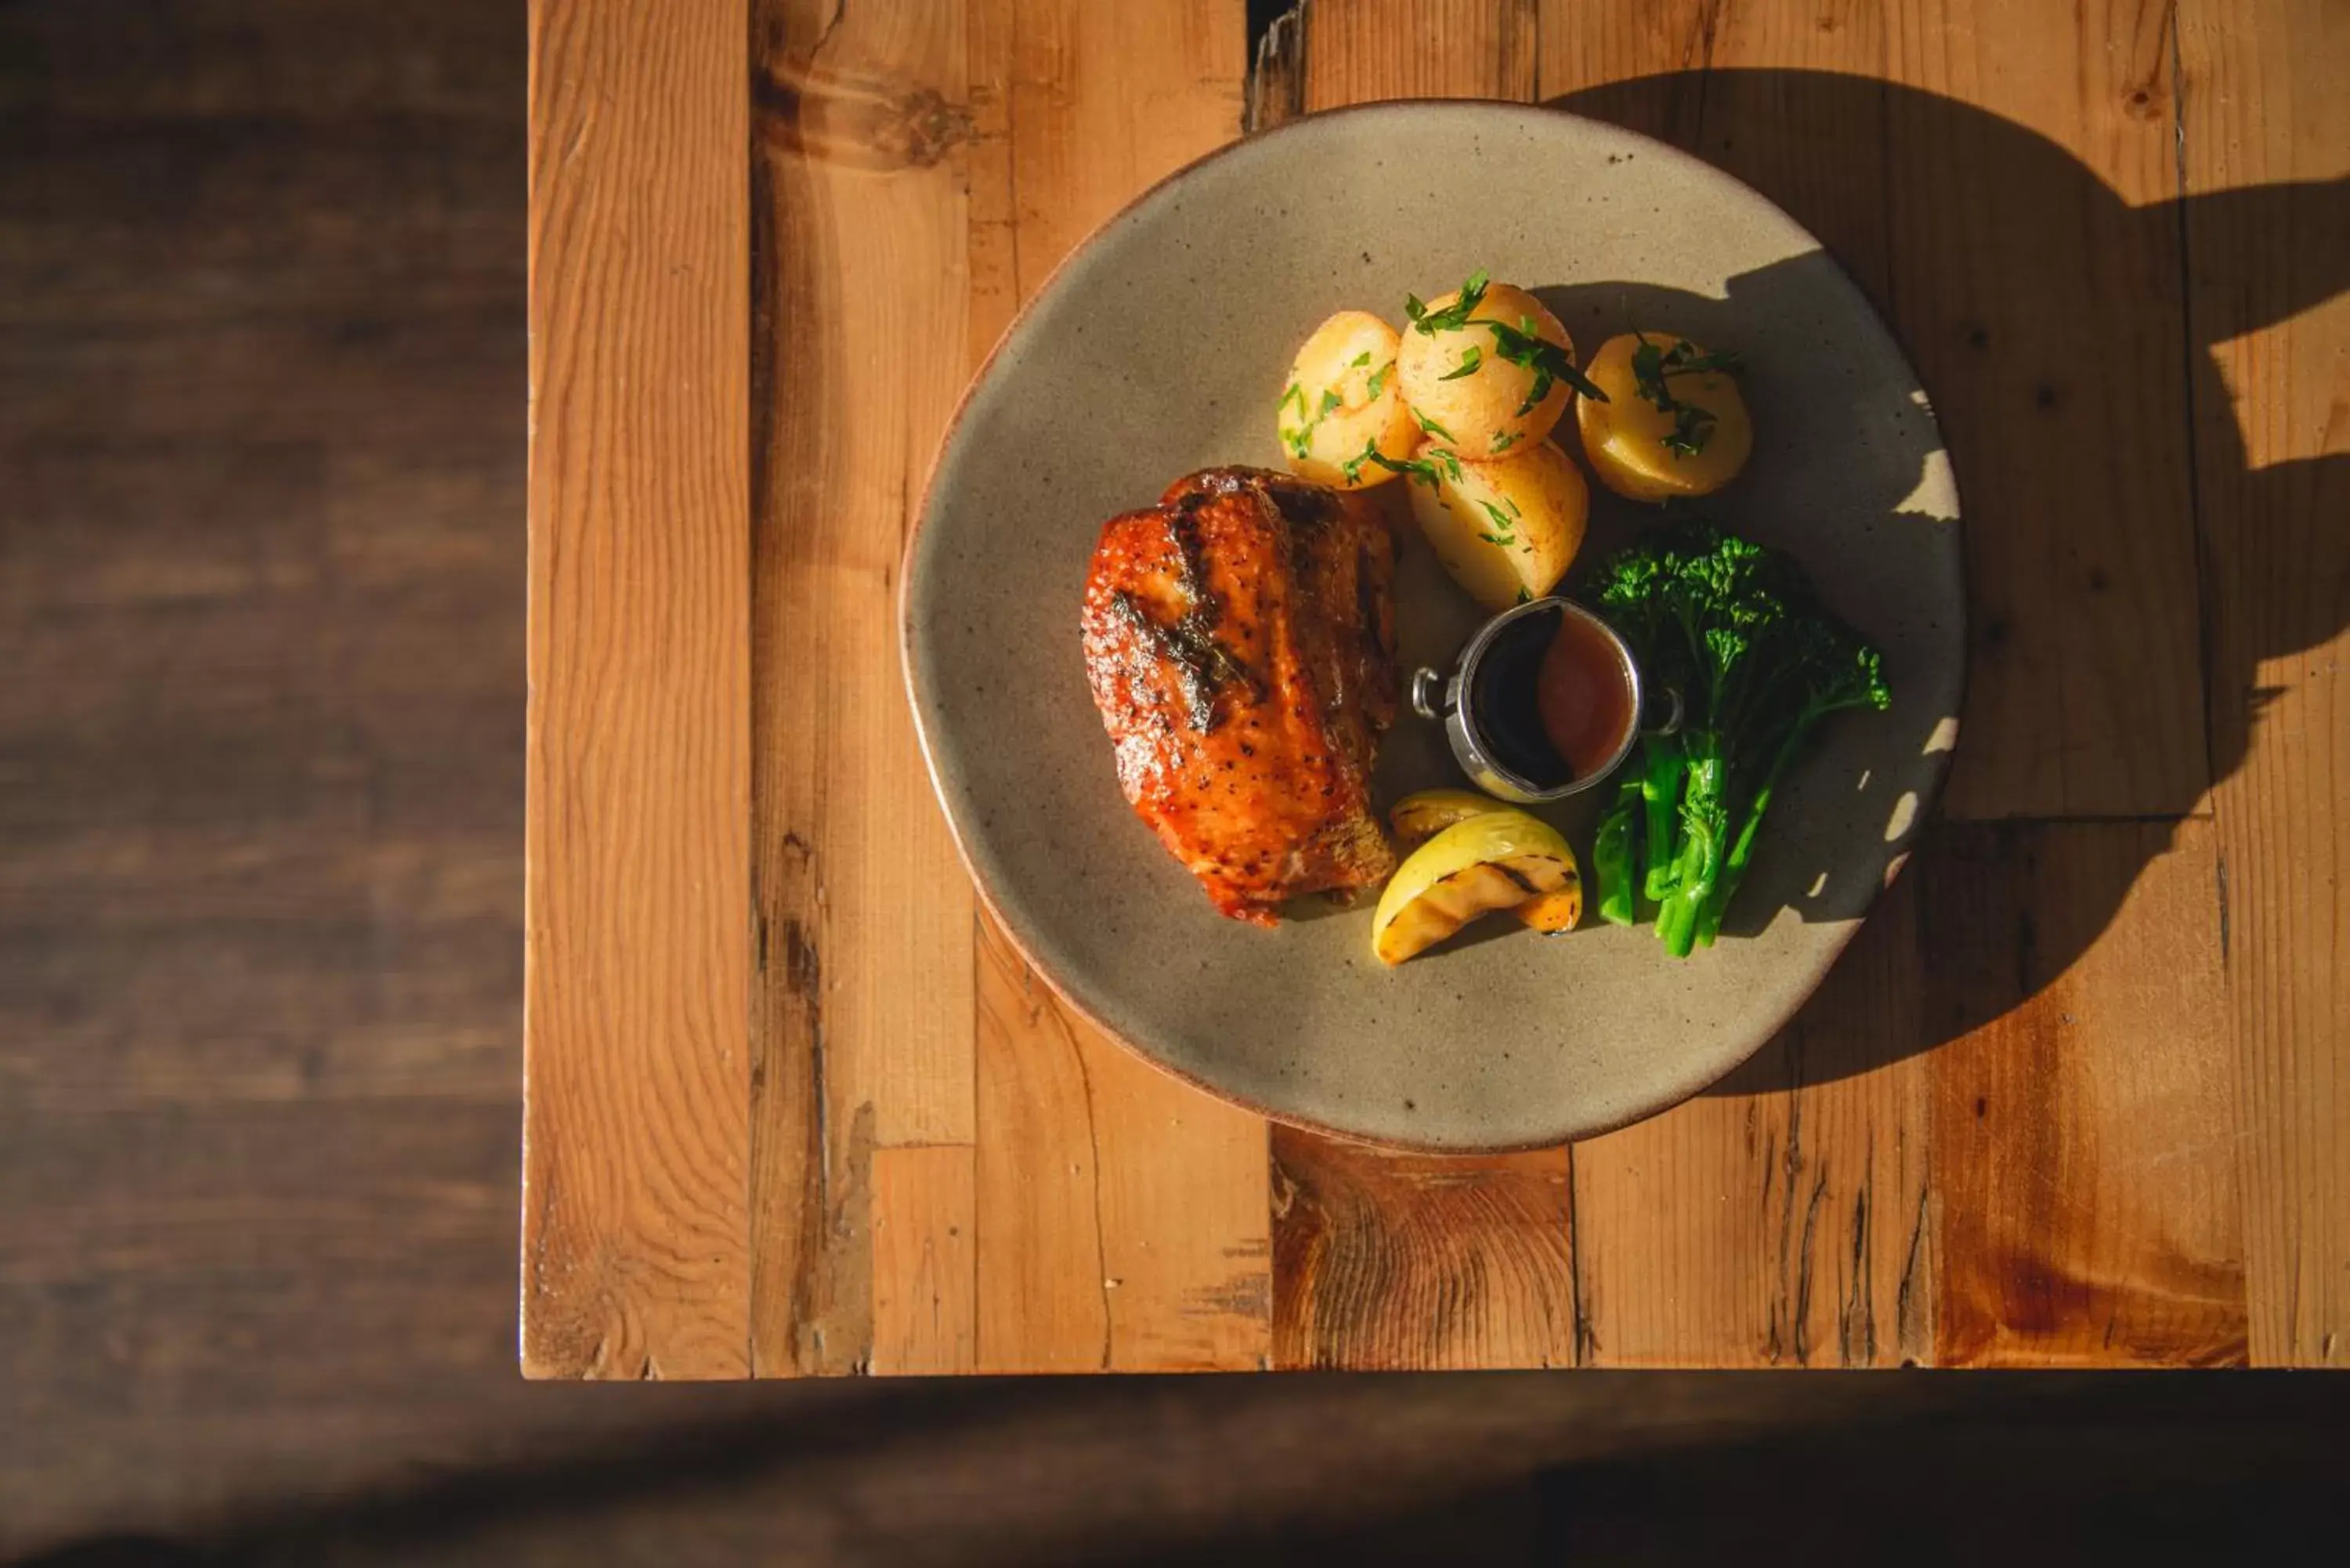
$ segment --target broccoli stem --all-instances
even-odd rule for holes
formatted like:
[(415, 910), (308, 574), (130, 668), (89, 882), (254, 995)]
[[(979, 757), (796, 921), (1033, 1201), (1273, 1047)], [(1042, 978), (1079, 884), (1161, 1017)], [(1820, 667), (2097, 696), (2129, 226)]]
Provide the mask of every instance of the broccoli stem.
[(1695, 940), (1699, 946), (1711, 946), (1716, 940), (1728, 908), (1745, 875), (1759, 823), (1771, 797), (1767, 784), (1752, 803), (1723, 863), (1721, 872), (1695, 919)]
[(1723, 866), (1728, 815), (1724, 798), (1725, 771), (1721, 759), (1701, 742), (1687, 767), (1687, 783), (1679, 817), (1685, 838), (1676, 859), (1672, 884), (1660, 902), (1657, 919), (1658, 932), (1668, 951), (1676, 958), (1688, 956), (1695, 945), (1701, 912), (1714, 894)]
[(1808, 719), (1798, 723), (1780, 746), (1763, 780), (1754, 794), (1722, 866), (1722, 870), (1710, 897), (1698, 914), (1695, 936), (1699, 945), (1711, 946), (1718, 935), (1727, 909), (1748, 869), (1759, 826), (1781, 779), (1799, 752), (1812, 725)]
[(1861, 703), (1854, 700), (1809, 702), (1795, 721), (1777, 750), (1729, 851), (1716, 890), (1698, 917), (1697, 940), (1700, 945), (1711, 946), (1751, 861), (1758, 827), (1780, 782), (1804, 749), (1813, 730), (1826, 713)]
[(1635, 922), (1638, 847), (1637, 841), (1642, 791), (1640, 780), (1628, 776), (1620, 781), (1617, 796), (1597, 826), (1593, 853), (1594, 869), (1599, 890), (1598, 911), (1605, 920), (1627, 927)]
[(1693, 950), (1701, 907), (1714, 886), (1711, 877), (1694, 877), (1675, 887), (1659, 907), (1656, 920), (1657, 932), (1668, 953), (1676, 958), (1687, 957)]
[(1644, 896), (1651, 901), (1661, 901), (1670, 889), (1680, 845), (1675, 831), (1688, 756), (1679, 735), (1652, 735), (1644, 742), (1644, 767), (1640, 788), (1645, 805), (1646, 826), (1643, 843), (1645, 866)]

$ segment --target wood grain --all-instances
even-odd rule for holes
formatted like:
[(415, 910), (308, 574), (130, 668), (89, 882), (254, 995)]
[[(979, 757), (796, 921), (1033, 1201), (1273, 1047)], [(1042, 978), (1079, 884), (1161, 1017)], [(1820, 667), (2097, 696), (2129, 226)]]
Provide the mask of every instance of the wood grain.
[[(983, 921), (979, 981), (977, 1210), (980, 1365), (991, 1370), (1254, 1367), (1268, 1355), (1266, 1163), (1263, 1123), (1147, 1067), (1055, 1001), (989, 921)], [(988, 258), (976, 277), (974, 312), (1000, 313), (1004, 247), (1019, 295), (1025, 298), (1085, 233), (1155, 180), (1237, 134), (1241, 115), (1245, 18), (1237, 2), (1106, 7), (1063, 0), (988, 0), (972, 7), (973, 73), (1006, 84), (986, 99), (977, 124), (1003, 140), (1001, 152), (983, 145), (973, 160), (973, 249)], [(1010, 213), (1009, 246), (1002, 246), (999, 213)]]
[(974, 1153), (970, 1146), (883, 1147), (872, 1156), (873, 1335), (870, 1368), (875, 1374), (937, 1375), (976, 1370), (974, 1192)]
[(1346, 0), (1336, 5), (1316, 0), (1304, 7), (1303, 103), (1308, 111), (1389, 99), (1451, 97), (1532, 99), (1535, 88), (1537, 7), (1531, 0)]
[(1255, 1369), (1269, 1357), (1269, 1239), (1264, 1123), (1159, 1073), (1070, 1012), (1024, 963), (992, 921), (983, 921), (980, 1048), (981, 1139), (978, 1149), (979, 1367), (990, 1371)]
[[(878, 1227), (929, 1233), (959, 1196), (967, 1236), (969, 1189), (926, 1194), (914, 1178), (942, 1164), (906, 1162), (886, 1190), (875, 1177), (880, 1151), (909, 1146), (969, 1146), (973, 1138), (972, 899), (911, 732), (897, 667), (896, 571), (929, 459), (978, 350), (970, 337), (966, 148), (972, 136), (964, 32), (957, 8), (882, 2), (853, 7), (764, 0), (754, 11), (754, 870), (761, 961), (754, 1011), (754, 1354), (761, 1374), (857, 1370), (876, 1353), (876, 1293), (902, 1289), (875, 1276)], [(940, 1309), (954, 1322), (969, 1318), (968, 1300)], [(968, 1290), (967, 1272), (940, 1287)]]
[(2219, 858), (2225, 902), (2222, 949), (2236, 1038), (2239, 1138), (2250, 1222), (2247, 1239), (2252, 1356), (2269, 1363), (2350, 1365), (2350, 1076), (2342, 1048), (2350, 1033), (2350, 111), (2339, 88), (2350, 37), (2341, 8), (2321, 5), (2189, 5), (2178, 10), (2186, 198), (2181, 218), (2191, 275), (2189, 364), (2196, 374), (2194, 441), (2210, 628)]
[(749, 1161), (749, 602), (746, 427), (748, 400), (745, 20), (741, 0), (668, 0), (626, 8), (542, 0), (532, 8), (530, 182), (530, 568), (525, 1174), (523, 1366), (531, 1376), (731, 1376), (747, 1369), (749, 1259), (744, 1194)]
[(1273, 1199), (1275, 1229), (1275, 1365), (1284, 1367), (1378, 1370), (1573, 1366), (1581, 1337), (1568, 1250), (1571, 1159), (1565, 1147), (1532, 1154), (1465, 1158), (1389, 1153), (1284, 1129), (1275, 1136)]
[[(2247, 1358), (2243, 1231), (2236, 1170), (2233, 1075), (2220, 960), (2216, 839), (2211, 823), (2193, 818), (2177, 825), (2080, 824), (1955, 828), (1918, 869), (1928, 1012), (1962, 1023), (1990, 1019), (1934, 1054), (1932, 1137), (1939, 1301), (1935, 1359), (1942, 1365), (2239, 1365)], [(2119, 888), (2127, 890), (2102, 934), (2065, 929), (2068, 922), (2099, 919)]]

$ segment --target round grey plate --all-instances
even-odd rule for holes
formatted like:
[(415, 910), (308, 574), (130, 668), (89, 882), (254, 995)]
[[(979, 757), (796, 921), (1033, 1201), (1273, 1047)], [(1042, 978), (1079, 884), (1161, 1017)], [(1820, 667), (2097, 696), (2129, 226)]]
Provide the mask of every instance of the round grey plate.
[[(1023, 313), (972, 389), (939, 456), (907, 562), (902, 601), (909, 691), (938, 792), (981, 892), (1036, 969), (1075, 1006), (1159, 1066), (1272, 1116), (1381, 1143), (1461, 1151), (1541, 1146), (1617, 1127), (1691, 1095), (1757, 1050), (1816, 986), (1907, 850), (1955, 744), (1964, 658), (1958, 495), (1917, 376), (1866, 300), (1812, 236), (1759, 194), (1700, 161), (1638, 135), (1561, 113), (1501, 104), (1386, 104), (1305, 119), (1225, 150), (1154, 188), (1090, 238)], [(1076, 618), (1090, 549), (1106, 517), (1152, 502), (1173, 478), (1211, 463), (1279, 464), (1273, 414), (1295, 346), (1330, 311), (1357, 306), (1400, 322), (1407, 290), (1432, 298), (1477, 268), (1537, 290), (1586, 352), (1635, 326), (1743, 351), (1759, 436), (1748, 472), (1702, 512), (1796, 555), (1833, 605), (1885, 650), (1897, 703), (1888, 714), (1842, 717), (1779, 800), (1722, 940), (1684, 962), (1667, 959), (1647, 926), (1543, 939), (1491, 918), (1430, 955), (1387, 971), (1369, 954), (1369, 912), (1302, 900), (1277, 931), (1227, 922), (1126, 805), (1082, 670)], [(1399, 614), (1405, 664), (1444, 664), (1481, 618), (1415, 539), (1399, 563)], [(1435, 726), (1404, 713), (1381, 751), (1378, 800), (1460, 779)], [(1659, 514), (1595, 490), (1594, 522), (1577, 571)], [(1584, 853), (1601, 790), (1550, 814)]]

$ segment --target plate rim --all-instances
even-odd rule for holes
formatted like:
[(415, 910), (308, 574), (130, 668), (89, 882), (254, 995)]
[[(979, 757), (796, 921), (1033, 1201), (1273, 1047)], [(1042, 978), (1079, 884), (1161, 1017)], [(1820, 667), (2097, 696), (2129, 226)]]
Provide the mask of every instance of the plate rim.
[[(1909, 351), (1838, 255), (1776, 202), (1734, 174), (1686, 150), (1639, 131), (1543, 103), (1463, 97), (1430, 97), (1369, 101), (1299, 115), (1266, 130), (1242, 135), (1185, 162), (1144, 187), (1074, 242), (1014, 312), (967, 379), (932, 449), (922, 488), (899, 555), (895, 599), (900, 681), (932, 796), (977, 898), (998, 932), (1058, 1001), (1128, 1055), (1214, 1099), (1280, 1125), (1385, 1152), (1477, 1158), (1568, 1147), (1648, 1120), (1699, 1096), (1757, 1056), (1813, 1000), (1916, 851), (1906, 848), (1892, 861), (1861, 912), (1835, 933), (1815, 975), (1746, 1049), (1718, 1067), (1709, 1063), (1691, 1081), (1676, 1080), (1657, 1096), (1641, 1097), (1625, 1113), (1542, 1137), (1495, 1142), (1411, 1139), (1371, 1134), (1275, 1107), (1207, 1080), (1139, 1044), (1097, 1014), (1035, 951), (1003, 907), (974, 857), (944, 789), (917, 678), (912, 596), (915, 563), (946, 457), (1000, 357), (1072, 265), (1110, 231), (1164, 190), (1211, 163), (1310, 126), (1352, 116), (1405, 118), (1432, 109), (1475, 112), (1514, 121), (1534, 117), (1576, 121), (1643, 144), (1670, 161), (1696, 166), (1733, 183), (1818, 246), (1817, 253), (1854, 292), (1923, 389)], [(1960, 653), (1953, 701), (1962, 738), (1964, 701), (1971, 672), (1966, 640), (1966, 564), (1962, 545), (1954, 555), (1959, 584), (1955, 631)], [(1916, 809), (1921, 829), (1939, 804), (1957, 747), (1936, 751)], [(1952, 461), (1950, 486), (1958, 504), (1949, 526), (1964, 527), (1963, 495)], [(1944, 435), (1929, 393), (1924, 405), (1938, 439)]]

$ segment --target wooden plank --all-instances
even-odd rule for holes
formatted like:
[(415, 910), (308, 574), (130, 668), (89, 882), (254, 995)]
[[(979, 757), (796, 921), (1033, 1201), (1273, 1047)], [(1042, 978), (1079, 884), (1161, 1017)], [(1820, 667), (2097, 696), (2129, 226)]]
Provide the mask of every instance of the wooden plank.
[(1566, 1147), (1529, 1154), (1469, 1158), (1387, 1153), (1318, 1137), (1284, 1132), (1275, 1138), (1273, 1200), (1275, 1228), (1274, 1365), (1286, 1368), (1383, 1370), (1572, 1366), (1582, 1337), (1568, 1250), (1570, 1159)]
[(2219, 950), (2217, 838), (2210, 822), (2191, 818), (2178, 825), (2075, 824), (1950, 830), (1948, 852), (1924, 859), (1920, 902), (1929, 1016), (1973, 1028), (1935, 1054), (1933, 1144), (1939, 1271), (1936, 1360), (1945, 1365), (2239, 1365), (2247, 1341), (2242, 1230), (2233, 1156), (2235, 1093)]
[[(963, 31), (956, 7), (889, 1), (838, 13), (829, 5), (764, 0), (754, 16), (766, 39), (756, 81), (754, 430), (757, 870), (763, 919), (770, 929), (795, 925), (823, 970), (826, 1081), (833, 1111), (849, 1120), (869, 1104), (879, 1147), (971, 1141), (971, 894), (929, 783), (905, 705), (897, 657), (896, 597), (898, 564), (931, 453), (984, 342), (970, 332), (964, 148), (971, 137)], [(803, 858), (810, 888), (784, 891)]]
[(979, 1368), (989, 1372), (1249, 1369), (1263, 1366), (1270, 1355), (1268, 1204), (1264, 1123), (1159, 1073), (1071, 1013), (1024, 965), (992, 921), (983, 921), (979, 1075), (981, 1137), (977, 1166)]
[(728, 1376), (746, 1370), (749, 996), (747, 306), (745, 19), (741, 0), (661, 0), (626, 8), (541, 0), (532, 7), (530, 142), (530, 580), (523, 1369), (531, 1376)]
[(2350, 427), (2350, 111), (2340, 88), (2350, 37), (2339, 6), (2283, 4), (2220, 6), (2192, 0), (2178, 10), (2186, 196), (2180, 213), (2192, 277), (2188, 345), (2210, 631), (2210, 732), (2226, 911), (2223, 952), (2238, 1047), (2239, 1140), (2247, 1207), (2251, 1354), (2257, 1363), (2350, 1365), (2350, 1075), (2342, 1056), (2350, 1028), (2350, 763), (2349, 600)]
[(964, 32), (959, 8), (882, 2), (855, 8), (764, 0), (754, 8), (754, 867), (762, 961), (754, 1014), (754, 1362), (760, 1374), (858, 1370), (874, 1353), (876, 1151), (903, 1145), (970, 1144), (973, 1135), (971, 896), (914, 741), (897, 665), (897, 564), (927, 465), (971, 363), (964, 149), (972, 135)]
[(1156, 5), (1095, 7), (1072, 0), (971, 0), (973, 34), (1007, 51), (996, 66), (1006, 72), (1007, 131), (1016, 223), (1017, 282), (1023, 300), (1032, 294), (1063, 256), (1146, 186), (1236, 136), (1243, 107), (1244, 9), (1238, 0), (1186, 0)]
[(1530, 99), (1534, 96), (1538, 6), (1532, 0), (1315, 0), (1305, 6), (1303, 103), (1309, 111), (1389, 99), (1451, 97)]
[(974, 1193), (974, 1155), (970, 1145), (879, 1147), (872, 1163), (873, 1331), (871, 1370), (878, 1374), (938, 1375), (969, 1372), (976, 1367)]
[(1253, 134), (1292, 119), (1305, 111), (1304, 51), (1305, 6), (1301, 2), (1271, 19), (1258, 41), (1249, 67), (1243, 114), (1243, 134)]
[[(1060, 1006), (987, 921), (983, 922), (979, 992), (977, 1206), (980, 1366), (990, 1370), (1252, 1367), (1269, 1352), (1264, 1124), (1143, 1065)], [(1245, 22), (1238, 0), (1203, 0), (1170, 6), (1097, 6), (1069, 0), (986, 0), (972, 8), (973, 80), (1004, 84), (974, 96), (982, 134), (1002, 134), (1000, 156), (983, 142), (972, 161), (973, 253), (989, 260), (974, 278), (974, 317), (1001, 306), (1001, 214), (1010, 214), (1012, 277), (1024, 298), (1090, 228), (1157, 178), (1233, 136), (1240, 124)]]

